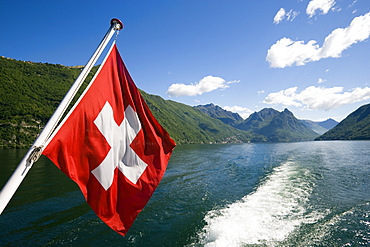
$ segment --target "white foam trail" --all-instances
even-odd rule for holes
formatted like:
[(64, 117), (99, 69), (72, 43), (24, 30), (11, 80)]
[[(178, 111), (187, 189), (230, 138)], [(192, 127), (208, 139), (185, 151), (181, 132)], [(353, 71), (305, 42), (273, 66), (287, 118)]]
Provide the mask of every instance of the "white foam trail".
[(273, 246), (284, 240), (288, 235), (304, 222), (309, 223), (316, 222), (321, 216), (317, 213), (313, 213), (305, 216), (307, 203), (310, 195), (314, 187), (315, 179), (308, 169), (297, 165), (292, 162), (287, 162), (276, 168), (273, 171), (258, 188), (255, 192), (244, 197), (242, 200), (229, 205), (226, 208), (213, 210), (207, 213), (205, 217), (206, 225), (200, 234), (199, 232), (200, 244), (207, 246), (239, 246), (247, 244), (261, 244)]
[[(362, 214), (362, 216), (365, 220), (359, 220), (357, 223), (365, 228), (360, 227), (354, 231), (356, 231), (356, 239), (352, 239), (353, 243), (349, 242), (346, 244), (340, 246), (352, 246), (367, 245), (360, 240), (364, 240), (369, 244), (368, 232), (361, 230), (364, 229), (370, 229), (370, 222), (366, 219), (370, 219), (370, 213), (363, 208), (370, 205), (370, 203), (366, 203), (364, 204), (356, 205), (347, 211), (334, 215), (326, 221), (320, 224), (315, 224), (313, 231), (308, 234), (302, 238), (301, 246), (312, 246), (319, 245), (323, 243), (327, 243), (332, 237), (333, 231), (339, 231), (343, 232), (352, 231), (354, 230), (346, 228), (346, 222), (350, 223), (346, 217), (352, 217), (356, 214)], [(331, 210), (327, 209), (327, 214), (329, 214)], [(361, 242), (355, 242), (359, 240)]]

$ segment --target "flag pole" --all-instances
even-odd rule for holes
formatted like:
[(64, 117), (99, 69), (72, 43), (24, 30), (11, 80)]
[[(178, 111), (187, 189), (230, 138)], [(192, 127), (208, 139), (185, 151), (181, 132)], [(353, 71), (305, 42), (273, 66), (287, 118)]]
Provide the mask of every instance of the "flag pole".
[(0, 192), (0, 214), (1, 214), (18, 188), (33, 164), (40, 157), (45, 143), (52, 134), (64, 113), (73, 99), (77, 92), (96, 62), (116, 31), (122, 29), (123, 25), (121, 21), (115, 18), (110, 21), (111, 26), (95, 51), (74, 83), (69, 90), (52, 116), (49, 120), (40, 134), (26, 154), (20, 163)]

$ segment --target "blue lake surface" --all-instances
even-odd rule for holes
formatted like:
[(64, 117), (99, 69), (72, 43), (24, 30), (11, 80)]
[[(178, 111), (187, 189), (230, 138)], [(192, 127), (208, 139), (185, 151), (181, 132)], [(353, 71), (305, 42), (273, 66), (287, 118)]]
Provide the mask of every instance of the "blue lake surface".
[[(120, 236), (108, 227), (94, 214), (85, 201), (76, 184), (68, 178), (46, 158), (42, 157), (32, 168), (8, 206), (0, 217), (0, 246), (187, 246), (370, 246), (370, 141), (324, 141), (322, 142), (310, 142), (263, 144), (183, 145), (175, 148), (164, 177), (148, 204), (140, 214), (125, 237)], [(3, 186), (27, 150), (0, 150), (0, 186)]]

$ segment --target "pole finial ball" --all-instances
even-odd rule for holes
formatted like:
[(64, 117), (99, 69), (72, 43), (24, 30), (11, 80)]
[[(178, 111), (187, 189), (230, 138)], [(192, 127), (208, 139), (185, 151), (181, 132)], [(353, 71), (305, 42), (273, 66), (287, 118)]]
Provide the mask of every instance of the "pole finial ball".
[(115, 29), (118, 30), (122, 30), (123, 28), (123, 24), (119, 19), (115, 18), (113, 18), (110, 23), (112, 24), (110, 25), (115, 25)]

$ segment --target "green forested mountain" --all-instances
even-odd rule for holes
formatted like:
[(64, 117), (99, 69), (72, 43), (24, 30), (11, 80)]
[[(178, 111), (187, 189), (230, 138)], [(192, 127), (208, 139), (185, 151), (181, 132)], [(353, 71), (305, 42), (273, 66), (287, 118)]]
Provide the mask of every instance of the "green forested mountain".
[(276, 110), (271, 108), (265, 108), (261, 110), (262, 111), (252, 113), (248, 118), (238, 124), (236, 127), (243, 130), (250, 130), (257, 131), (262, 128), (266, 126), (271, 122), (273, 118), (279, 114), (280, 113)]
[(212, 117), (220, 120), (238, 129), (250, 131), (255, 134), (254, 139), (256, 141), (269, 141), (273, 142), (286, 141), (290, 141), (313, 140), (315, 137), (324, 133), (339, 123), (331, 118), (321, 122), (316, 122), (308, 120), (297, 120), (294, 116), (287, 108), (284, 112), (280, 112), (272, 108), (265, 108), (258, 112), (252, 113), (245, 121), (239, 114), (224, 110), (220, 107), (213, 104), (208, 104), (206, 105), (199, 105), (194, 107), (198, 109)]
[(238, 142), (245, 142), (252, 141), (255, 137), (249, 132), (245, 131), (241, 131), (223, 123), (222, 121), (215, 119), (190, 106), (169, 100), (165, 100), (158, 96), (150, 95), (142, 91), (141, 90), (142, 95), (150, 108), (153, 114), (164, 128), (170, 133), (171, 137), (175, 139), (177, 143), (195, 143)]
[(237, 128), (245, 130), (251, 130), (255, 133), (265, 137), (266, 141), (273, 142), (282, 142), (301, 141), (305, 141), (312, 140), (319, 135), (299, 121), (291, 112), (287, 109), (281, 112), (275, 110), (271, 108), (265, 108), (258, 112), (253, 113), (245, 120), (241, 123), (236, 126)]
[(280, 112), (275, 116), (271, 120), (268, 124), (256, 131), (256, 133), (266, 136), (268, 141), (273, 142), (285, 142), (300, 141), (304, 141), (315, 140), (313, 139), (319, 135), (303, 124), (287, 109), (283, 110), (285, 111)]
[(224, 110), (220, 107), (209, 104), (202, 106), (197, 106), (196, 108), (201, 110), (209, 115), (233, 126), (239, 129), (248, 131), (254, 134), (254, 141), (282, 142), (303, 141), (312, 140), (319, 135), (296, 118), (287, 108), (282, 113), (272, 108), (265, 108), (258, 112), (254, 112), (246, 120), (241, 120), (230, 112)]
[(0, 148), (28, 147), (32, 143), (42, 127), (49, 118), (66, 92), (79, 74), (80, 70), (66, 67), (61, 65), (48, 64), (18, 61), (11, 59), (0, 57)]
[(211, 103), (212, 104), (194, 106), (196, 108), (201, 111), (212, 117), (220, 120), (226, 124), (233, 126), (237, 125), (238, 124), (243, 121), (243, 119), (238, 113), (234, 113), (229, 111), (227, 111), (220, 107)]
[(349, 115), (337, 125), (335, 127), (324, 134), (316, 138), (315, 140), (370, 140), (370, 104), (362, 106), (355, 111)]
[[(236, 113), (228, 112), (219, 107), (212, 104), (194, 107), (164, 99), (158, 96), (148, 94), (142, 91), (143, 96), (154, 115), (171, 136), (178, 144), (191, 143), (257, 142), (280, 142), (313, 140), (317, 135), (312, 130), (295, 118), (293, 114), (287, 109), (281, 113), (271, 108), (266, 108), (250, 115), (250, 117), (244, 120)], [(74, 68), (61, 65), (26, 62), (0, 57), (0, 148), (24, 148), (29, 147), (48, 120), (80, 72), (82, 68)], [(97, 68), (96, 66), (86, 81), (91, 79)], [(79, 93), (83, 90), (87, 83), (84, 83)]]
[[(72, 68), (60, 65), (26, 62), (0, 57), (0, 148), (25, 148), (31, 145), (40, 131), (52, 114), (80, 72), (82, 68)], [(170, 134), (178, 144), (185, 143), (207, 143), (230, 142), (246, 142), (253, 140), (253, 135), (246, 131), (241, 131), (212, 118), (193, 107), (170, 101), (165, 100), (157, 96), (147, 94), (142, 92), (143, 96), (157, 119)], [(92, 75), (97, 68), (96, 67), (86, 81), (90, 80)], [(81, 90), (86, 86), (86, 82)]]

